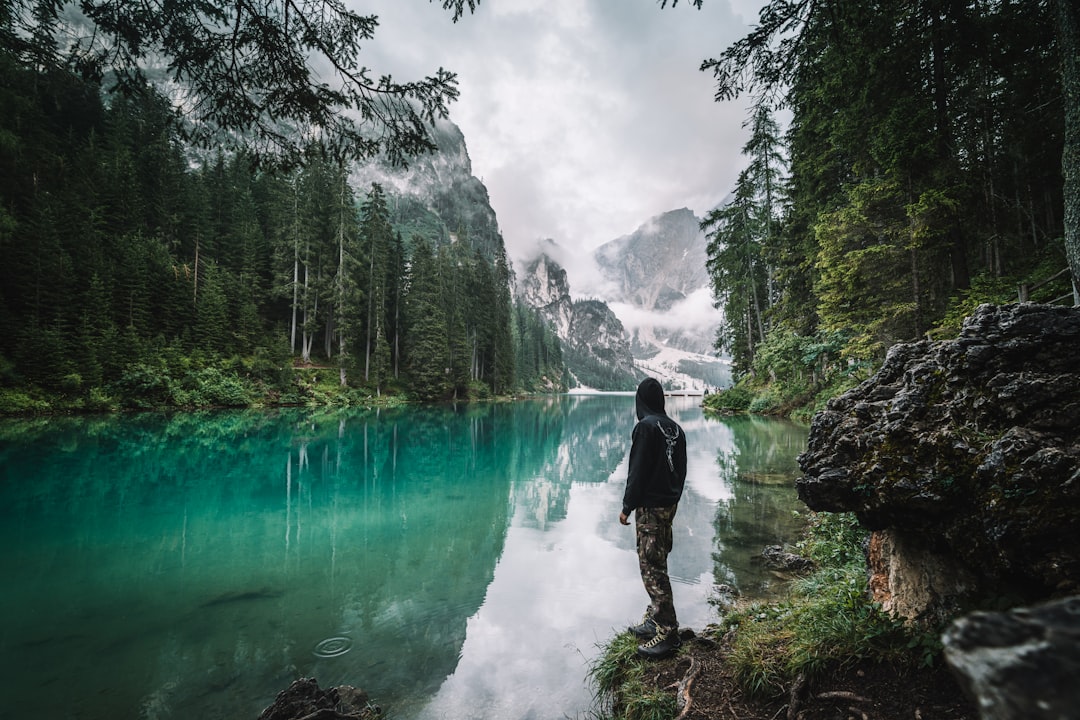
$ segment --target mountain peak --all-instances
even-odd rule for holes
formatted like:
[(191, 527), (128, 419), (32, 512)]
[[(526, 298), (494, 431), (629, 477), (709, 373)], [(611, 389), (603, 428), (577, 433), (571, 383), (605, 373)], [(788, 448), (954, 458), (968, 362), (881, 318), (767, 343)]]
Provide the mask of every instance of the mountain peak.
[(594, 257), (605, 278), (614, 285), (614, 300), (627, 303), (646, 310), (666, 311), (698, 290), (709, 287), (709, 278), (706, 269), (706, 240), (698, 218), (687, 207), (663, 213), (652, 218), (632, 233), (605, 244), (595, 251)]

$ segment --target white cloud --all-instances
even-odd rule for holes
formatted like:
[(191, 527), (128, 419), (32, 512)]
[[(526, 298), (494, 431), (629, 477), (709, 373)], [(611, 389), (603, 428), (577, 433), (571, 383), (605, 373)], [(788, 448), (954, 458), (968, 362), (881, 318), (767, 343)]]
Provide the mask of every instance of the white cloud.
[(687, 1), (661, 11), (656, 0), (481, 0), (476, 13), (452, 24), (449, 13), (424, 0), (353, 0), (355, 10), (380, 15), (380, 28), (362, 56), (378, 73), (391, 72), (398, 80), (415, 79), (441, 66), (458, 73), (461, 98), (451, 107), (451, 117), (463, 130), (475, 173), (486, 184), (511, 256), (518, 258), (540, 238), (552, 238), (579, 258), (604, 243), (633, 231), (649, 218), (677, 207), (691, 207), (700, 217), (729, 193), (742, 166), (748, 100), (715, 104), (713, 77), (699, 71), (700, 64), (746, 33), (761, 3), (754, 0), (707, 0), (699, 12)]
[(638, 328), (685, 329), (683, 330), (706, 329), (714, 327), (719, 323), (720, 315), (718, 310), (714, 308), (710, 288), (700, 288), (692, 293), (683, 300), (673, 305), (669, 311), (651, 311), (627, 303), (609, 302), (609, 306), (623, 324), (628, 333)]

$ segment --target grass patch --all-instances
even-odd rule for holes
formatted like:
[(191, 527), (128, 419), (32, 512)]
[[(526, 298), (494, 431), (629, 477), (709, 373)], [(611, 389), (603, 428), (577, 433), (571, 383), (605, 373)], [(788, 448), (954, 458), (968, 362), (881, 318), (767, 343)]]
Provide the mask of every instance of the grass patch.
[(603, 652), (591, 665), (588, 672), (588, 678), (595, 690), (596, 706), (593, 712), (594, 720), (668, 720), (677, 714), (677, 703), (674, 695), (657, 688), (645, 679), (645, 661), (637, 656), (638, 641), (631, 633), (623, 632), (602, 648)]
[[(881, 662), (893, 667), (930, 666), (942, 656), (938, 629), (908, 627), (903, 620), (885, 613), (869, 596), (865, 559), (866, 534), (852, 514), (814, 513), (805, 536), (798, 546), (800, 552), (814, 561), (819, 569), (794, 583), (788, 597), (780, 602), (744, 604), (728, 611), (705, 630), (723, 647), (725, 669), (746, 697), (772, 701), (784, 697), (799, 676), (811, 682), (843, 669)], [(589, 679), (595, 691), (597, 720), (634, 720), (672, 717), (676, 712), (675, 696), (656, 687), (656, 676), (636, 654), (637, 639), (624, 632), (602, 647), (603, 653), (590, 667)]]
[(811, 679), (830, 668), (844, 667), (865, 660), (916, 663), (935, 651), (925, 640), (931, 634), (909, 629), (901, 619), (888, 615), (869, 597), (864, 552), (865, 534), (851, 514), (814, 513), (805, 539), (799, 545), (801, 551), (816, 562), (819, 570), (793, 583), (790, 595), (784, 602), (748, 605), (726, 614), (719, 626), (719, 635), (735, 629), (728, 661), (733, 675), (747, 693), (757, 696), (778, 696), (800, 675)]

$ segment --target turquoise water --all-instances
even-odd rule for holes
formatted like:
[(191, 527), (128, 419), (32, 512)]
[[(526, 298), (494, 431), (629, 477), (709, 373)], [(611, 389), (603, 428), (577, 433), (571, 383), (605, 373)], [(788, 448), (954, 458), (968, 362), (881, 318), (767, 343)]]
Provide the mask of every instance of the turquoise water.
[[(0, 718), (255, 718), (295, 677), (315, 677), (323, 687), (346, 683), (363, 688), (395, 718), (539, 718), (584, 716), (592, 699), (584, 677), (598, 646), (640, 616), (648, 600), (638, 578), (632, 529), (617, 524), (634, 405), (631, 395), (560, 396), (512, 403), (374, 411), (283, 410), (22, 420), (0, 422), (0, 618)], [(805, 447), (806, 429), (776, 420), (703, 418), (696, 398), (669, 398), (669, 410), (687, 429), (690, 467), (686, 494), (678, 512), (671, 568), (681, 623), (699, 629), (716, 617), (708, 601), (716, 582), (732, 585), (748, 596), (765, 597), (777, 590), (775, 578), (756, 561), (763, 545), (796, 540), (795, 456)]]

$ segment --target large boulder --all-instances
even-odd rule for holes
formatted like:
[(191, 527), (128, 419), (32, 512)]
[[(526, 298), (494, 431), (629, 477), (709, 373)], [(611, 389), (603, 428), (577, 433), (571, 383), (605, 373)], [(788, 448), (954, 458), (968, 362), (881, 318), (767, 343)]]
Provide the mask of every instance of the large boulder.
[(1005, 612), (976, 612), (954, 622), (943, 636), (945, 658), (967, 694), (976, 702), (983, 720), (1057, 720), (1077, 717), (1080, 706), (1080, 603), (1080, 595), (1027, 608), (1020, 608)]
[(895, 345), (874, 377), (828, 403), (812, 422), (807, 451), (798, 458), (803, 475), (796, 483), (800, 498), (814, 511), (854, 512), (862, 524), (875, 532), (870, 543), (871, 587), (885, 607), (910, 619), (942, 620), (975, 599), (992, 596), (1026, 602), (1080, 591), (1080, 453), (1080, 309), (1020, 303), (1007, 306), (982, 305), (965, 322), (958, 339)]

